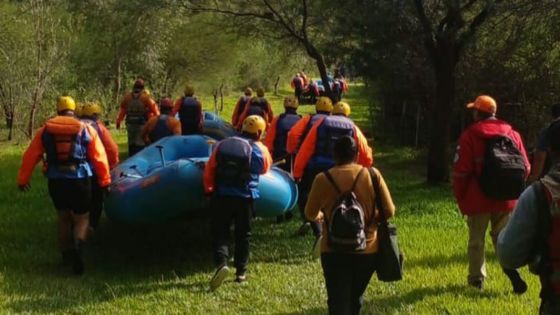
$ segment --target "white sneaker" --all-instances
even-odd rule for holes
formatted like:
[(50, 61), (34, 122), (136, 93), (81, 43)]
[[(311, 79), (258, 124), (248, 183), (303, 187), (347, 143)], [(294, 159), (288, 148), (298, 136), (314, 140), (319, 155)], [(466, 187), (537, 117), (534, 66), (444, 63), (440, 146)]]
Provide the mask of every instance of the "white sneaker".
[(210, 282), (210, 291), (215, 291), (223, 282), (228, 275), (229, 273), (229, 268), (225, 265), (216, 270), (216, 271)]

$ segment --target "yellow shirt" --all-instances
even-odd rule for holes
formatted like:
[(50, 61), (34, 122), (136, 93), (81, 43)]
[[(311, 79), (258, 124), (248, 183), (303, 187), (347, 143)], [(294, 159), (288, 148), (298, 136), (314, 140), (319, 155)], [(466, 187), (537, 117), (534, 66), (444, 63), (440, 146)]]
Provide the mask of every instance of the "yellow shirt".
[[(330, 221), (332, 214), (332, 209), (338, 195), (336, 190), (323, 173), (319, 173), (316, 177), (313, 183), (305, 209), (305, 214), (308, 219), (314, 221), (322, 221), (323, 228), (321, 246), (321, 252), (330, 252), (327, 242), (328, 236), (328, 228), (323, 217)], [(378, 248), (377, 231), (378, 214), (375, 208), (375, 193), (368, 169), (364, 169), (363, 173), (356, 184), (355, 193), (358, 200), (363, 208), (365, 218), (366, 230), (366, 250), (356, 253), (363, 254), (369, 254), (377, 252)], [(350, 189), (357, 175), (363, 167), (360, 165), (354, 163), (332, 167), (329, 171), (341, 191), (346, 191)], [(381, 201), (385, 211), (386, 218), (392, 217), (396, 211), (388, 188), (383, 178), (378, 170), (374, 168), (374, 172), (378, 175), (381, 197)]]

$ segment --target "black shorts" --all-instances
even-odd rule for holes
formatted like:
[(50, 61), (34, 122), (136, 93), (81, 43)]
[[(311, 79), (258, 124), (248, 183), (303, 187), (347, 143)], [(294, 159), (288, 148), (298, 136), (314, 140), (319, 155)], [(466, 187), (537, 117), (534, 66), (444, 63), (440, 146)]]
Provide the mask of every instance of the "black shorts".
[(55, 207), (59, 211), (66, 211), (70, 210), (76, 214), (84, 214), (90, 212), (92, 205), (92, 195), (91, 182), (90, 178), (83, 178), (81, 179), (49, 179), (48, 184), (48, 190)]

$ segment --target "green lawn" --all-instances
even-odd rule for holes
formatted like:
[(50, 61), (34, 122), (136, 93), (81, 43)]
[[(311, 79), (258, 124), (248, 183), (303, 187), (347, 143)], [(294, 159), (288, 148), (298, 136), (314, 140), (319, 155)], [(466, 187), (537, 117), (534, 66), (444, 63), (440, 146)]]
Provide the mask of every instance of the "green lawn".
[[(254, 226), (248, 283), (239, 285), (229, 280), (215, 293), (206, 292), (212, 271), (208, 224), (204, 218), (151, 227), (124, 226), (105, 220), (102, 227), (91, 241), (86, 254), (86, 274), (79, 278), (70, 275), (68, 271), (60, 266), (55, 237), (54, 210), (47, 194), (45, 182), (38, 170), (34, 176), (30, 193), (24, 194), (17, 191), (15, 181), (23, 147), (0, 143), (0, 313), (16, 313), (129, 314), (138, 313), (235, 314), (326, 314), (326, 294), (319, 261), (311, 258), (312, 236), (298, 237), (293, 235), (299, 224), (297, 219), (279, 226), (270, 219), (256, 219)], [(528, 314), (537, 312), (539, 284), (536, 278), (523, 269), (522, 274), (529, 284), (529, 291), (520, 297), (513, 294), (506, 277), (502, 275), (489, 241), (487, 251), (489, 277), (484, 291), (480, 292), (466, 286), (466, 259), (467, 227), (457, 209), (448, 187), (428, 187), (423, 183), (424, 154), (406, 148), (376, 147), (376, 162), (386, 178), (397, 206), (396, 224), (399, 228), (401, 245), (406, 255), (405, 280), (394, 284), (381, 283), (373, 278), (365, 295), (364, 314)], [(349, 99), (352, 105), (365, 103), (359, 96), (360, 87), (354, 86)], [(353, 107), (353, 113), (362, 123), (368, 117), (365, 106)], [(236, 95), (228, 98), (223, 116), (229, 118)], [(276, 113), (280, 112), (281, 98), (271, 98)], [(121, 130), (116, 135), (124, 152), (124, 134)], [(313, 111), (313, 106), (304, 106), (304, 112)], [(206, 105), (211, 105), (211, 99), (202, 98)]]

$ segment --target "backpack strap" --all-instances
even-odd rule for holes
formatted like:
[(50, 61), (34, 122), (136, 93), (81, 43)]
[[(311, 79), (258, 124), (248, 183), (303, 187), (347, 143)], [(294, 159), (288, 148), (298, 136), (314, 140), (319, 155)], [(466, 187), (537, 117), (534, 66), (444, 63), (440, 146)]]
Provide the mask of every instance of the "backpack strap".
[(355, 188), (360, 177), (364, 170), (364, 168), (362, 168), (357, 175), (352, 185), (351, 190), (351, 191), (355, 191)]
[(387, 219), (385, 215), (385, 211), (383, 207), (383, 205), (381, 201), (380, 186), (379, 178), (375, 172), (373, 167), (369, 167), (368, 170), (370, 174), (375, 194), (375, 204), (380, 213), (380, 222), (387, 222)]
[(328, 180), (335, 189), (339, 195), (340, 194), (342, 193), (342, 192), (339, 187), (334, 180), (334, 179), (328, 170), (323, 172)]

